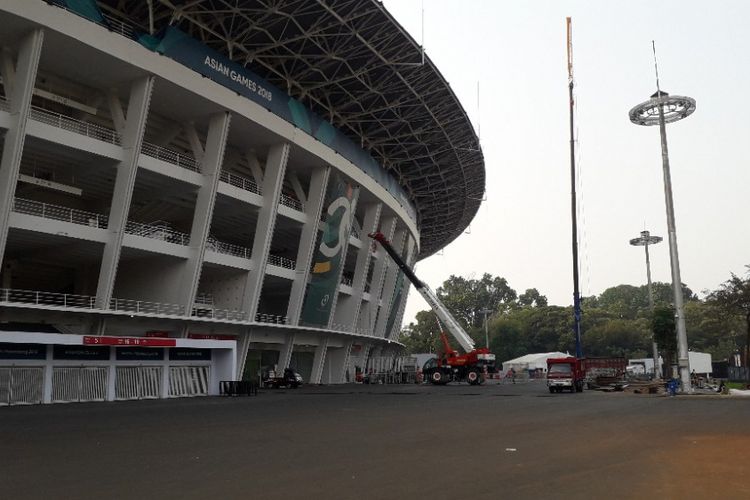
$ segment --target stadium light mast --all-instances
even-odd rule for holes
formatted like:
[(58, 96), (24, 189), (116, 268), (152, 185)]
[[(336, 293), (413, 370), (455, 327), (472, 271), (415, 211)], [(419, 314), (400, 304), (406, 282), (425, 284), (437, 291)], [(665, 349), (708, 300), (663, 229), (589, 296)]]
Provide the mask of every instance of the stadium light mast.
[[(652, 314), (654, 310), (654, 303), (652, 287), (649, 252), (648, 248), (649, 246), (663, 241), (663, 238), (659, 236), (651, 236), (649, 231), (645, 230), (641, 232), (641, 236), (630, 240), (630, 244), (634, 246), (644, 246), (645, 250), (647, 277), (648, 297), (650, 310)], [(658, 348), (655, 339), (653, 339), (652, 345), (654, 365), (654, 377), (656, 377), (658, 366)]]
[(574, 288), (574, 296), (573, 300), (574, 314), (574, 328), (576, 351), (576, 357), (581, 359), (583, 355), (581, 341), (581, 304), (579, 286), (579, 269), (578, 246), (576, 190), (575, 161), (574, 113), (574, 103), (573, 92), (574, 86), (572, 52), (572, 21), (571, 17), (567, 17), (567, 54), (568, 76), (569, 102), (570, 148), (571, 194), (572, 241), (573, 276)]
[(686, 328), (684, 311), (682, 285), (679, 262), (671, 180), (666, 131), (666, 123), (672, 123), (687, 117), (695, 111), (696, 103), (693, 98), (682, 96), (671, 96), (660, 89), (654, 42), (652, 41), (654, 56), (657, 92), (648, 100), (632, 108), (629, 113), (630, 121), (637, 125), (648, 126), (659, 125), (660, 131), (665, 198), (668, 228), (668, 236), (676, 323), (677, 329), (678, 363), (680, 376), (684, 392), (692, 392), (691, 386)]

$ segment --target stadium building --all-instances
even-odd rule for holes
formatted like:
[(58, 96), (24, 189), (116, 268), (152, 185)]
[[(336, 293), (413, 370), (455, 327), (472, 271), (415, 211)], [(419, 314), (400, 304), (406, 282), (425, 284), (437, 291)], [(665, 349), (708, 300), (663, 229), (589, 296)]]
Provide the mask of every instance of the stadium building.
[(447, 82), (418, 45), (377, 0), (195, 0), (0, 0), (0, 263), (0, 404), (174, 397), (216, 393), (219, 380), (255, 378), (263, 366), (295, 367), (309, 383), (339, 383), (354, 379), (372, 358), (395, 352), (409, 285), (384, 251), (373, 246), (366, 234), (381, 230), (410, 265), (438, 251), (462, 233), (478, 210), (486, 184), (483, 156), (473, 126)]

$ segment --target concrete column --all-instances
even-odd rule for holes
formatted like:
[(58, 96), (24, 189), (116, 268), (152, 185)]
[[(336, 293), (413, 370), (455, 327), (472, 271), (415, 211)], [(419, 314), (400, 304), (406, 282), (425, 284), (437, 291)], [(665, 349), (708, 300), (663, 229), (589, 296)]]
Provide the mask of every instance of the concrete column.
[(294, 333), (289, 333), (286, 338), (285, 342), (280, 350), (279, 356), (279, 360), (277, 366), (278, 372), (283, 374), (283, 370), (289, 367), (293, 350), (295, 335)]
[[(382, 248), (378, 247), (378, 254), (373, 266), (372, 280), (370, 286), (370, 300), (362, 307), (360, 312), (361, 320), (359, 321), (360, 327), (364, 329), (364, 334), (370, 335), (375, 328), (375, 324), (382, 287), (390, 257)], [(392, 240), (393, 235), (395, 231), (397, 220), (395, 216), (386, 216), (380, 226), (381, 231), (388, 240)]]
[(323, 336), (320, 340), (320, 342), (315, 351), (310, 381), (311, 384), (320, 384), (321, 382), (323, 367), (325, 363), (328, 347), (329, 340), (327, 336)]
[(52, 403), (52, 394), (53, 372), (53, 345), (46, 345), (46, 356), (43, 374), (42, 403), (44, 404), (48, 404)]
[[(388, 319), (395, 291), (395, 286), (400, 270), (394, 262), (390, 262), (387, 270), (381, 297), (381, 306), (377, 316), (376, 325), (374, 331), (374, 335), (378, 337), (384, 337)], [(393, 237), (392, 244), (393, 248), (400, 254), (402, 254), (404, 243), (407, 233), (405, 228), (400, 228)]]
[(238, 337), (237, 344), (237, 370), (235, 376), (235, 380), (241, 380), (243, 375), (248, 352), (252, 337), (252, 328), (248, 328)]
[(178, 303), (184, 305), (186, 316), (192, 315), (193, 304), (197, 293), (212, 217), (219, 181), (231, 116), (227, 111), (211, 116), (201, 170), (203, 177), (203, 182), (198, 191), (190, 236), (190, 252), (182, 278), (179, 293)]
[(40, 29), (35, 29), (23, 38), (20, 45), (16, 71), (12, 67), (12, 62), (8, 61), (1, 66), (6, 95), (9, 101), (10, 111), (10, 125), (5, 135), (0, 163), (0, 264), (2, 264), (7, 241), (9, 218), (12, 210), (16, 187), (23, 151), (26, 134), (26, 127), (44, 36), (44, 32)]
[(109, 238), (105, 246), (98, 280), (96, 296), (98, 308), (108, 309), (114, 287), (132, 196), (138, 168), (138, 163), (154, 80), (154, 76), (145, 76), (132, 83), (125, 126), (125, 132), (122, 136), (123, 161), (117, 166), (114, 190), (110, 208), (108, 228)]
[[(400, 335), (400, 329), (411, 285), (410, 281), (404, 277), (403, 280), (403, 290), (400, 302), (398, 308), (391, 332), (386, 332), (386, 338), (397, 341)], [(409, 267), (413, 267), (417, 253), (415, 241), (412, 237), (408, 237), (407, 248), (407, 257), (406, 262)]]
[(116, 347), (110, 347), (110, 362), (108, 368), (107, 391), (106, 397), (106, 401), (115, 401), (116, 395)]
[[(333, 327), (339, 295), (339, 288), (345, 265), (348, 252), (350, 245), (348, 236), (346, 241), (342, 243), (342, 247), (340, 257), (340, 263), (336, 284), (337, 282), (337, 287), (333, 297), (330, 314), (327, 326), (329, 330)], [(351, 204), (350, 211), (350, 217), (349, 221), (342, 221), (342, 223), (349, 223), (349, 229), (348, 234), (351, 235), (351, 229), (355, 216), (360, 190), (360, 189), (356, 187)]]
[(311, 264), (320, 225), (320, 215), (323, 208), (330, 171), (330, 167), (326, 166), (315, 169), (312, 174), (307, 202), (304, 206), (305, 208), (306, 221), (303, 227), (296, 260), (295, 278), (291, 290), (287, 312), (288, 324), (293, 325), (298, 325), (309, 278)]
[(364, 221), (362, 225), (362, 233), (360, 236), (362, 244), (358, 251), (352, 285), (352, 298), (346, 308), (342, 315), (342, 323), (347, 331), (354, 331), (357, 324), (357, 319), (362, 306), (362, 300), (372, 254), (372, 241), (368, 238), (367, 234), (374, 232), (377, 228), (382, 210), (382, 203), (377, 203), (368, 205), (365, 210)]
[(265, 277), (265, 270), (273, 235), (283, 181), (289, 154), (290, 147), (288, 143), (272, 146), (268, 155), (261, 191), (263, 196), (263, 205), (260, 209), (253, 244), (251, 258), (254, 267), (248, 274), (242, 301), (242, 310), (247, 311), (249, 321), (255, 321), (263, 282)]
[[(344, 383), (346, 370), (348, 369), (351, 356), (351, 349), (354, 341), (349, 341), (342, 347), (341, 359), (339, 364), (333, 364), (332, 369), (334, 374), (331, 383)], [(354, 381), (354, 373), (352, 375), (351, 381)]]

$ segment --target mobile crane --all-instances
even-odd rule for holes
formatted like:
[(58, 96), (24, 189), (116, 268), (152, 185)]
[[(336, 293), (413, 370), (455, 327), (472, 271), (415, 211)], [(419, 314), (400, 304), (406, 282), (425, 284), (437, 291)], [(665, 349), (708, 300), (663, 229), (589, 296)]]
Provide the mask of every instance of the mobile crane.
[(464, 330), (430, 288), (416, 276), (381, 232), (369, 233), (368, 236), (379, 243), (434, 311), (439, 320), (467, 353), (461, 354), (452, 348), (445, 333), (441, 327), (441, 338), (443, 345), (443, 350), (437, 359), (432, 359), (426, 362), (423, 368), (423, 374), (425, 379), (436, 385), (444, 385), (452, 381), (461, 381), (465, 380), (472, 385), (477, 385), (483, 383), (484, 379), (483, 375), (487, 372), (495, 372), (495, 355), (489, 352), (488, 348), (476, 348), (473, 340)]

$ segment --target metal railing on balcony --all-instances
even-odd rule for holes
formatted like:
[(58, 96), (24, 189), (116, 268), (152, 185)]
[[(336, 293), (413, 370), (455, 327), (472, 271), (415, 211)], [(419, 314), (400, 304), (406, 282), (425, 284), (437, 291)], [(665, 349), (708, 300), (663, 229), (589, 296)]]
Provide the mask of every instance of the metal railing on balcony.
[(195, 296), (194, 302), (196, 305), (200, 305), (213, 306), (213, 295), (204, 293), (200, 293)]
[(103, 13), (103, 16), (106, 21), (106, 27), (111, 31), (131, 39), (135, 39), (136, 37), (135, 31), (132, 25), (126, 23), (118, 19), (107, 13)]
[(192, 316), (194, 317), (233, 321), (246, 321), (247, 315), (244, 311), (225, 309), (220, 309), (209, 307), (195, 307), (192, 311)]
[(222, 242), (213, 238), (209, 238), (207, 242), (207, 250), (213, 251), (219, 253), (230, 255), (246, 259), (250, 259), (251, 255), (251, 249), (238, 245)]
[(10, 110), (10, 105), (6, 98), (4, 96), (0, 96), (0, 111), (4, 111), (9, 112)]
[(94, 309), (96, 305), (95, 297), (91, 296), (50, 292), (40, 291), (9, 289), (0, 289), (0, 302), (7, 303), (17, 303), (70, 308), (75, 308)]
[(126, 233), (148, 238), (154, 239), (185, 246), (189, 245), (190, 238), (188, 234), (176, 231), (162, 224), (145, 224), (132, 221), (128, 221), (125, 228)]
[(304, 205), (300, 201), (285, 194), (281, 193), (279, 200), (280, 204), (301, 212), (305, 211), (304, 210)]
[(80, 210), (19, 198), (14, 198), (13, 211), (20, 213), (82, 225), (99, 228), (106, 228), (108, 223), (107, 216)]
[(144, 141), (141, 148), (142, 153), (153, 158), (173, 164), (193, 171), (200, 172), (199, 164), (194, 157), (152, 144)]
[(294, 270), (296, 267), (296, 261), (283, 257), (271, 254), (268, 259), (268, 263), (275, 266)]
[(220, 180), (233, 186), (251, 192), (261, 195), (261, 191), (256, 182), (252, 179), (247, 178), (234, 174), (222, 170), (220, 176)]
[(118, 133), (111, 129), (98, 125), (80, 120), (58, 113), (46, 110), (36, 107), (32, 107), (29, 116), (32, 120), (38, 121), (58, 128), (69, 131), (111, 144), (121, 145), (121, 139)]
[(185, 309), (182, 305), (164, 303), (129, 299), (124, 299), (112, 298), (110, 301), (110, 310), (118, 311), (131, 312), (139, 314), (181, 315), (184, 315)]
[(288, 319), (286, 316), (282, 316), (262, 313), (256, 313), (256, 322), (278, 324), (286, 324)]
[(353, 283), (353, 279), (351, 277), (343, 276), (342, 274), (341, 280), (341, 284), (351, 287), (352, 287)]

